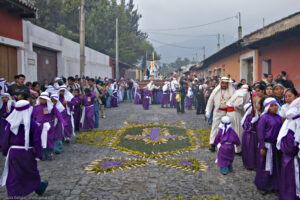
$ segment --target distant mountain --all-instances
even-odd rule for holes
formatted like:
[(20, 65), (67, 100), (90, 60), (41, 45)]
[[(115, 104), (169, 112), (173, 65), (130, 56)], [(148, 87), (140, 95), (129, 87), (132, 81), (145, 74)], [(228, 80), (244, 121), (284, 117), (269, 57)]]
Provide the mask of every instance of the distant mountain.
[[(209, 37), (205, 38), (197, 38), (183, 42), (176, 43), (172, 43), (172, 45), (184, 47), (189, 47), (198, 48), (196, 49), (192, 49), (180, 48), (168, 45), (164, 45), (155, 47), (156, 51), (161, 55), (161, 63), (169, 63), (175, 61), (177, 57), (181, 57), (182, 58), (186, 57), (190, 59), (191, 60), (196, 60), (199, 62), (203, 60), (203, 46), (205, 46), (205, 53), (206, 57), (208, 57), (213, 54), (216, 53), (217, 49), (217, 37)], [(234, 42), (234, 38), (229, 36), (225, 36), (225, 44), (226, 46)], [(224, 40), (222, 36), (220, 39), (221, 48), (224, 48)], [(196, 52), (197, 54), (197, 59), (196, 56)]]

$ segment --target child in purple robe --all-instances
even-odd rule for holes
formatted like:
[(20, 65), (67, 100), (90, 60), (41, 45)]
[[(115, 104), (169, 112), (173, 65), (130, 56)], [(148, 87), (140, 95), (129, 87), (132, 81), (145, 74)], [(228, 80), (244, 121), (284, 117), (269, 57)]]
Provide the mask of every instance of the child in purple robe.
[(79, 89), (75, 89), (74, 92), (74, 98), (72, 100), (74, 103), (73, 109), (73, 113), (74, 121), (75, 131), (79, 131), (80, 125), (80, 118), (81, 104), (80, 93)]
[(150, 101), (151, 99), (150, 95), (150, 91), (148, 89), (144, 89), (144, 94), (143, 103), (143, 107), (145, 110), (149, 110)]
[(14, 104), (11, 99), (9, 94), (8, 93), (4, 93), (1, 95), (1, 99), (2, 105), (0, 109), (0, 142), (0, 148), (2, 145), (2, 140), (5, 128), (7, 124), (6, 118), (8, 117), (13, 110), (14, 108)]
[(85, 95), (83, 95), (82, 99), (83, 105), (83, 109), (82, 113), (81, 120), (82, 129), (86, 130), (90, 130), (94, 128), (95, 128), (94, 108), (94, 104), (96, 96), (94, 92), (91, 90), (87, 88), (83, 91), (85, 91)]
[(66, 86), (64, 85), (59, 87), (59, 100), (65, 108), (65, 109), (62, 113), (62, 115), (64, 119), (67, 123), (67, 126), (65, 126), (63, 131), (64, 139), (66, 143), (70, 143), (70, 137), (71, 139), (72, 135), (75, 135), (74, 119), (72, 113), (72, 108), (74, 104), (74, 103), (72, 100), (74, 96), (68, 91)]
[(224, 116), (223, 118), (222, 116), (221, 122), (218, 128), (218, 133), (215, 139), (214, 144), (216, 146), (218, 146), (218, 155), (217, 162), (221, 172), (224, 175), (228, 174), (228, 171), (232, 173), (233, 169), (232, 164), (234, 159), (235, 153), (235, 146), (233, 145), (239, 146), (240, 142), (239, 138), (237, 134), (233, 129), (231, 125), (231, 121), (229, 117), (228, 116)]
[(299, 173), (300, 169), (299, 164), (299, 157), (300, 131), (300, 97), (292, 102), (285, 114), (286, 119), (280, 131), (279, 135), (277, 139), (277, 149), (282, 151), (281, 167), (280, 190), (280, 200), (300, 200), (300, 180)]
[(40, 176), (37, 166), (37, 160), (42, 158), (41, 136), (37, 125), (31, 118), (32, 108), (29, 101), (21, 100), (15, 104), (15, 108), (14, 110), (7, 119), (8, 123), (4, 133), (2, 151), (3, 154), (6, 158), (4, 169), (0, 182), (2, 186), (6, 185), (8, 195), (9, 199), (12, 199), (24, 197), (35, 191), (38, 195), (42, 195), (45, 191), (48, 185), (48, 181), (42, 182)]
[[(64, 127), (61, 121), (56, 118), (54, 120), (54, 153), (56, 154), (60, 154), (62, 151), (63, 150), (62, 147), (63, 133)], [(61, 103), (57, 94), (53, 93), (50, 97), (53, 104), (58, 110), (62, 114), (65, 109), (65, 108)]]
[(241, 124), (244, 130), (242, 140), (242, 158), (244, 167), (249, 170), (252, 170), (256, 168), (257, 146), (258, 144), (256, 130), (256, 122), (258, 121), (259, 117), (257, 112), (255, 110), (255, 116), (253, 116), (252, 105), (253, 104), (249, 103), (244, 106), (244, 108), (245, 114), (241, 122)]
[(274, 191), (279, 190), (280, 176), (280, 156), (279, 152), (276, 148), (276, 142), (282, 123), (281, 118), (278, 113), (279, 106), (274, 98), (267, 98), (264, 102), (264, 111), (260, 117), (257, 127), (257, 133), (259, 145), (258, 146), (256, 177), (254, 182), (257, 188), (261, 194), (265, 195), (270, 191)]
[(41, 132), (41, 136), (43, 151), (43, 160), (53, 160), (54, 144), (54, 132), (55, 128), (54, 124), (55, 118), (58, 118), (61, 123), (65, 126), (67, 125), (61, 114), (58, 110), (53, 104), (50, 98), (49, 97), (49, 93), (47, 92), (43, 92), (37, 100), (37, 105), (33, 107), (32, 118), (39, 126), (39, 128)]

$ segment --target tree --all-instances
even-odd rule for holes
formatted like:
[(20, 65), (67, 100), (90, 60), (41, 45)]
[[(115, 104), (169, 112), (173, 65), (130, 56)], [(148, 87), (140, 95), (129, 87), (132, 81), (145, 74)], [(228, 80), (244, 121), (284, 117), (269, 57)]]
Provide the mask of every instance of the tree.
[[(129, 64), (136, 64), (141, 62), (145, 56), (146, 52), (149, 52), (149, 56), (154, 51), (156, 59), (160, 58), (155, 51), (153, 46), (147, 39), (147, 34), (139, 30), (139, 21), (142, 16), (135, 7), (133, 0), (129, 0), (127, 3), (123, 0), (119, 3), (115, 0), (90, 0), (86, 2), (85, 10), (86, 12), (86, 45), (96, 50), (115, 58), (115, 19), (119, 18), (119, 52), (120, 60)], [(35, 6), (39, 9), (39, 19), (32, 21), (36, 24), (79, 43), (79, 14), (80, 0), (35, 0), (36, 2)]]

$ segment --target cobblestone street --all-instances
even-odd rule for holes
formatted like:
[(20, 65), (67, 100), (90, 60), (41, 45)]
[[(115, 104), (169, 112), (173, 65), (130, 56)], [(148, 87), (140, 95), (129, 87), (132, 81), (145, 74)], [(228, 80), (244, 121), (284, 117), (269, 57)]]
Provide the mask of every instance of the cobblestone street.
[[(124, 200), (137, 198), (140, 199), (162, 199), (170, 195), (173, 197), (182, 196), (186, 199), (194, 197), (212, 197), (218, 195), (223, 195), (222, 199), (230, 199), (243, 200), (256, 199), (254, 200), (266, 199), (270, 200), (279, 198), (274, 194), (270, 194), (265, 196), (260, 195), (253, 183), (255, 175), (255, 171), (248, 171), (242, 167), (242, 160), (240, 156), (236, 156), (233, 164), (234, 168), (234, 172), (224, 176), (219, 173), (219, 169), (215, 162), (216, 157), (216, 153), (211, 153), (206, 149), (199, 148), (196, 150), (172, 156), (170, 158), (196, 158), (207, 163), (209, 167), (207, 172), (198, 172), (186, 171), (179, 169), (171, 168), (153, 163), (147, 166), (121, 170), (117, 170), (111, 173), (101, 174), (87, 173), (84, 168), (95, 160), (99, 160), (105, 158), (141, 158), (133, 156), (114, 150), (110, 147), (105, 147), (91, 146), (80, 144), (76, 144), (73, 138), (70, 144), (64, 146), (64, 151), (61, 155), (56, 155), (54, 161), (47, 161), (39, 162), (38, 165), (42, 179), (46, 179), (50, 182), (48, 188), (42, 199), (55, 199), (59, 200), (66, 199), (70, 200), (83, 199), (117, 199)], [(161, 109), (159, 105), (151, 105), (149, 111), (143, 110), (141, 105), (137, 105), (126, 103), (121, 103), (119, 107), (106, 110), (106, 118), (100, 120), (100, 125), (101, 129), (113, 129), (125, 127), (124, 121), (129, 120), (137, 120), (145, 122), (161, 122), (179, 120), (186, 122), (185, 128), (194, 128), (209, 129), (203, 115), (197, 115), (195, 110), (189, 111), (188, 109), (185, 114), (177, 114), (175, 109)], [(4, 199), (7, 196), (5, 187), (0, 187), (0, 199)], [(38, 195), (32, 194), (27, 199), (38, 199)], [(1, 157), (0, 168), (3, 169), (4, 161), (3, 155)]]

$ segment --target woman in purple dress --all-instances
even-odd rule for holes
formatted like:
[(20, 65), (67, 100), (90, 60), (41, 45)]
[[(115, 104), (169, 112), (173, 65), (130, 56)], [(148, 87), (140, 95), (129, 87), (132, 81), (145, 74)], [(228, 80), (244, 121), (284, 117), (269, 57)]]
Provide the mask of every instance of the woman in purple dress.
[(258, 190), (264, 195), (271, 191), (279, 191), (280, 175), (280, 154), (276, 147), (276, 142), (280, 129), (282, 125), (282, 120), (278, 113), (279, 106), (274, 98), (267, 98), (264, 102), (264, 106), (265, 108), (258, 122), (257, 129), (258, 143), (259, 141), (258, 149), (256, 177), (254, 182)]
[(234, 145), (238, 146), (240, 145), (240, 141), (238, 136), (231, 126), (231, 121), (229, 117), (228, 116), (224, 116), (223, 118), (222, 116), (221, 122), (218, 128), (218, 133), (214, 141), (214, 145), (219, 147), (218, 148), (218, 155), (217, 162), (221, 172), (224, 175), (228, 174), (228, 171), (232, 173), (233, 169), (232, 164), (234, 159), (235, 153), (235, 147)]
[(86, 130), (90, 130), (94, 128), (95, 128), (94, 108), (94, 102), (96, 97), (95, 93), (91, 90), (87, 88), (86, 88), (84, 92), (85, 92), (85, 96), (84, 94), (82, 98), (83, 105), (83, 109), (82, 113), (81, 120), (82, 129)]
[(256, 168), (257, 147), (258, 143), (256, 131), (256, 122), (258, 121), (259, 117), (256, 111), (255, 112), (255, 116), (252, 115), (252, 105), (253, 104), (249, 103), (244, 106), (244, 108), (245, 114), (242, 120), (241, 124), (244, 130), (242, 140), (242, 158), (244, 167), (249, 170), (252, 170)]
[(298, 158), (300, 139), (300, 97), (292, 102), (285, 114), (286, 119), (280, 131), (279, 135), (277, 139), (277, 149), (282, 151), (281, 167), (280, 190), (280, 200), (300, 200), (300, 183), (299, 170), (300, 172), (299, 163), (299, 156)]
[(5, 164), (2, 176), (0, 182), (2, 186), (6, 185), (8, 197), (12, 199), (24, 197), (35, 191), (38, 195), (42, 195), (46, 190), (48, 183), (47, 181), (41, 182), (40, 175), (37, 166), (37, 159), (42, 159), (41, 134), (37, 125), (31, 118), (32, 108), (30, 105), (29, 101), (21, 100), (15, 104), (15, 109), (7, 119), (8, 123), (4, 133), (2, 150), (3, 156), (6, 156)]

